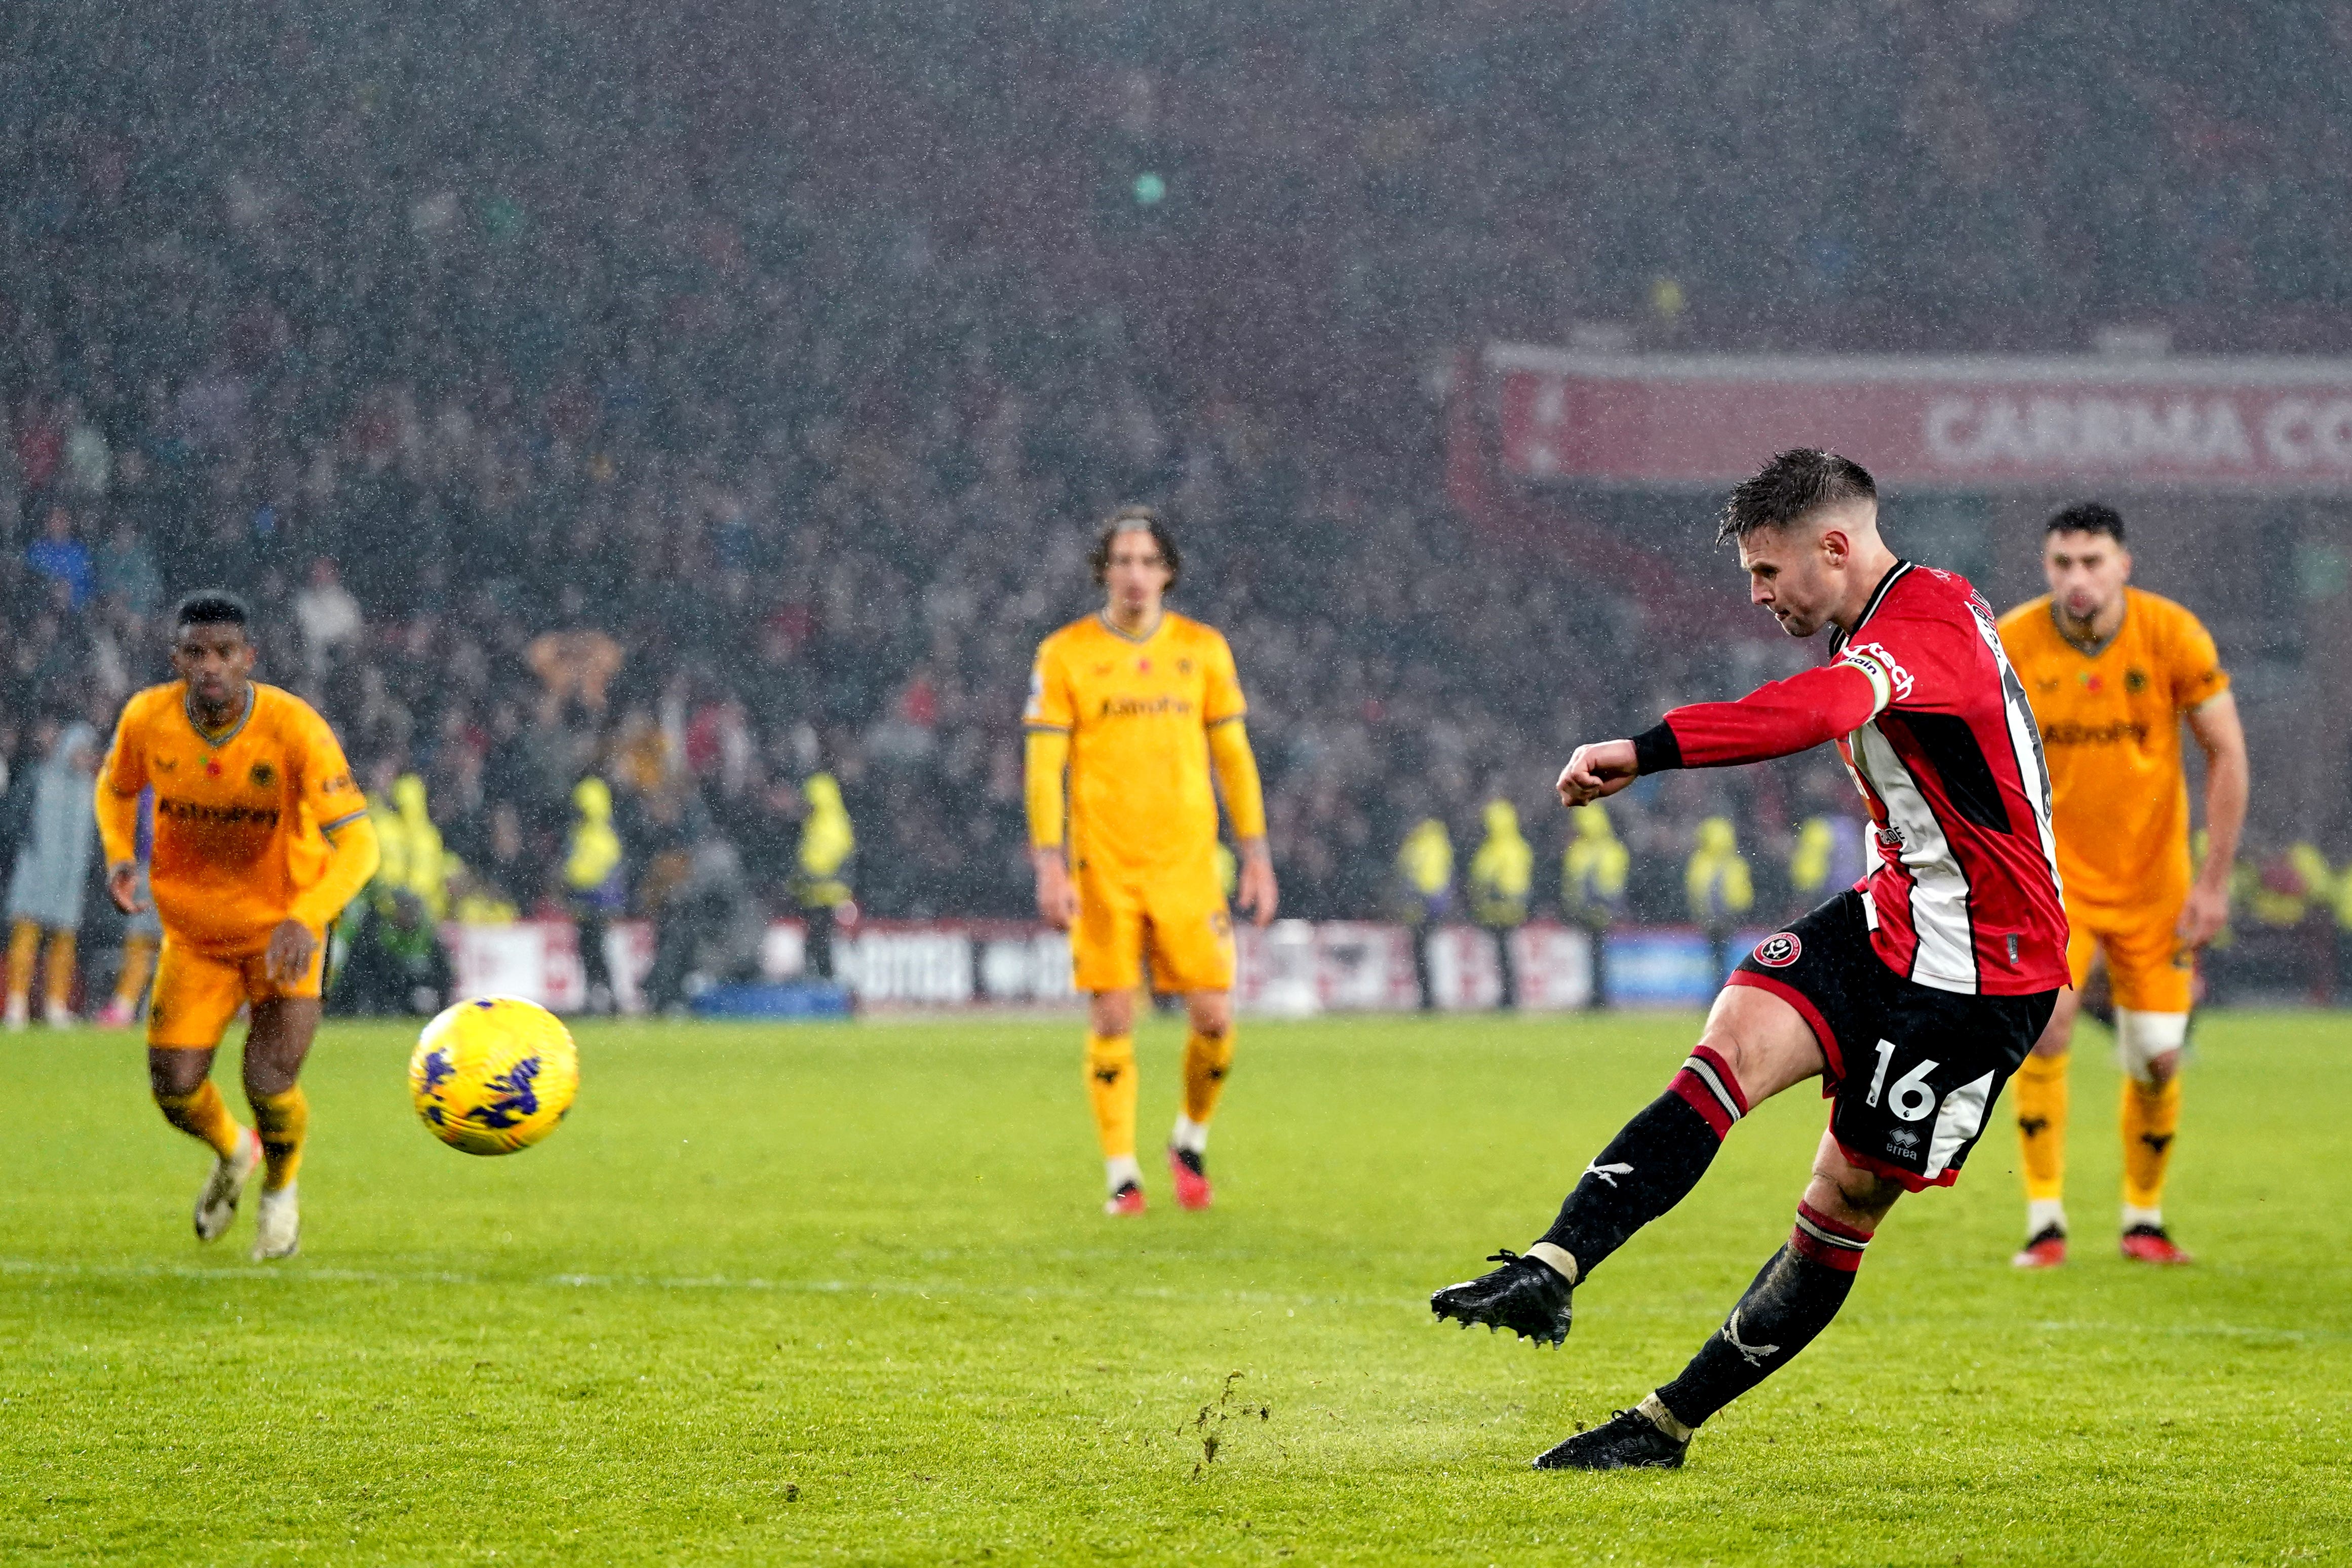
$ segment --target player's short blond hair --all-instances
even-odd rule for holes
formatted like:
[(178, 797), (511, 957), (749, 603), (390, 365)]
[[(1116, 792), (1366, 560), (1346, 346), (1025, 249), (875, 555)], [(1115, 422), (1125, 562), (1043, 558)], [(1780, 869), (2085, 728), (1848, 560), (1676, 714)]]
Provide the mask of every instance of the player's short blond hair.
[(1088, 559), (1094, 580), (1099, 585), (1106, 584), (1112, 544), (1119, 534), (1141, 531), (1150, 533), (1170, 574), (1168, 586), (1173, 589), (1181, 574), (1181, 554), (1171, 534), (1157, 509), (1148, 505), (1132, 503), (1119, 507), (1104, 521)]

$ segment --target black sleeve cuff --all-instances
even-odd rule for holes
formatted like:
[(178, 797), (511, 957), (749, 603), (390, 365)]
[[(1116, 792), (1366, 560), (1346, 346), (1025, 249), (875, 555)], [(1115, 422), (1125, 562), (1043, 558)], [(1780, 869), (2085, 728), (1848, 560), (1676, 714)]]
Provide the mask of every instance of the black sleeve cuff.
[(1643, 775), (1679, 769), (1684, 765), (1679, 743), (1670, 726), (1663, 721), (1633, 739), (1635, 753), (1637, 773)]

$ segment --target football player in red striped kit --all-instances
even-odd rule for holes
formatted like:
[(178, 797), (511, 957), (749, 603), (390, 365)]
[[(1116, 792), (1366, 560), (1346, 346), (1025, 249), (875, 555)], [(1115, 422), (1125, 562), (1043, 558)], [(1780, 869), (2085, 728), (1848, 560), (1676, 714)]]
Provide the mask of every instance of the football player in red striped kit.
[(1737, 544), (1753, 600), (1800, 638), (1831, 627), (1830, 661), (1735, 701), (1679, 707), (1643, 735), (1578, 747), (1558, 782), (1564, 805), (1582, 807), (1657, 771), (1759, 762), (1834, 742), (1875, 822), (1880, 863), (1864, 881), (1757, 945), (1717, 997), (1698, 1043), (1666, 1089), (1592, 1159), (1544, 1237), (1485, 1276), (1435, 1292), (1432, 1310), (1558, 1345), (1570, 1326), (1570, 1292), (1636, 1231), (1688, 1194), (1736, 1123), (1764, 1099), (1816, 1077), (1833, 1105), (1790, 1236), (1680, 1374), (1605, 1424), (1570, 1437), (1534, 1461), (1538, 1469), (1678, 1467), (1696, 1426), (1786, 1363), (1825, 1328), (1844, 1301), (1871, 1237), (1902, 1193), (1953, 1183), (2002, 1087), (2040, 1035), (2068, 977), (2048, 774), (2027, 697), (2003, 652), (1990, 609), (1962, 577), (1898, 560), (1878, 534), (1874, 483), (1860, 466), (1827, 451), (1787, 450), (1737, 488), (1723, 511), (1719, 540)]

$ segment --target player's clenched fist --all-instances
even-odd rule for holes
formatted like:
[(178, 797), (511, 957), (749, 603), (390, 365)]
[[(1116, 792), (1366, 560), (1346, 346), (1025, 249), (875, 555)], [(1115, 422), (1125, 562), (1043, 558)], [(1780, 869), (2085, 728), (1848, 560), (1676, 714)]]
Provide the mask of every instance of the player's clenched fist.
[(1631, 784), (1637, 775), (1636, 753), (1633, 741), (1622, 739), (1579, 746), (1559, 776), (1556, 788), (1564, 805), (1571, 809), (1612, 795)]

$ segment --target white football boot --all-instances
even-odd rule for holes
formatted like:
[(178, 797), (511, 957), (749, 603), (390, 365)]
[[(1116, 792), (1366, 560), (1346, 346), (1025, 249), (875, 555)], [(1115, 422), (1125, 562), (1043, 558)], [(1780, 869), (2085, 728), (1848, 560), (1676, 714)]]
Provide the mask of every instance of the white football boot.
[(228, 1158), (217, 1160), (198, 1196), (194, 1212), (194, 1231), (200, 1242), (217, 1240), (232, 1225), (243, 1190), (254, 1171), (261, 1164), (263, 1153), (259, 1139), (253, 1130), (239, 1126), (236, 1152)]
[(262, 1191), (257, 1204), (257, 1236), (250, 1255), (254, 1261), (263, 1261), (290, 1258), (299, 1251), (299, 1212), (296, 1183), (278, 1192)]

